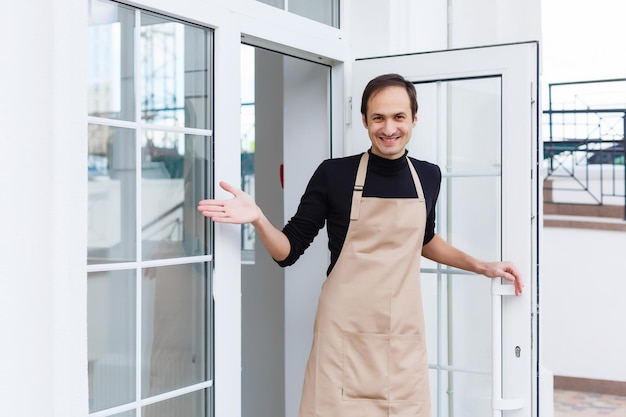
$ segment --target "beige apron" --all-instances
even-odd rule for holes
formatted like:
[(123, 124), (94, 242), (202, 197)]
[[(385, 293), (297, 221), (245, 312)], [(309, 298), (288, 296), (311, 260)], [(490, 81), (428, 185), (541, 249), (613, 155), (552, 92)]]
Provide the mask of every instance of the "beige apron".
[(345, 242), (337, 262), (322, 287), (314, 328), (314, 340), (306, 370), (299, 417), (431, 417), (427, 362), (420, 280), (420, 263), (426, 217), (425, 201), (420, 181), (412, 164), (407, 160), (419, 198), (379, 198), (361, 197), (369, 157), (366, 151), (360, 161), (352, 199), (351, 218)]

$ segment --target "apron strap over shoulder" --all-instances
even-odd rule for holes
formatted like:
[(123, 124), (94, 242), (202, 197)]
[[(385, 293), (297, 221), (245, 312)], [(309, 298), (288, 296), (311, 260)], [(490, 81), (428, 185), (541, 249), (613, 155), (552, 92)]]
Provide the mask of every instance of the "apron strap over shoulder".
[(350, 220), (358, 220), (360, 213), (360, 206), (367, 169), (369, 158), (369, 152), (364, 152), (359, 163), (356, 180), (353, 191), (351, 209)]

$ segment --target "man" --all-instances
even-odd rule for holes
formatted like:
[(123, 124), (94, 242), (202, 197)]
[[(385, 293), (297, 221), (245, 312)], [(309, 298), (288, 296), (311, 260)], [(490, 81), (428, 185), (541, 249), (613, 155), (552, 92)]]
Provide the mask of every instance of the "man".
[(428, 377), (419, 273), (421, 255), (436, 262), (495, 278), (501, 277), (514, 283), (516, 295), (522, 293), (523, 281), (511, 262), (486, 262), (478, 260), (450, 245), (435, 233), (435, 205), (442, 175), (436, 165), (408, 157), (406, 148), (417, 120), (417, 101), (414, 85), (397, 74), (386, 74), (372, 79), (364, 89), (361, 109), (362, 121), (371, 141), (371, 148), (363, 154), (323, 161), (312, 177), (295, 214), (282, 231), (274, 227), (249, 195), (222, 182), (221, 187), (235, 196), (229, 200), (206, 200), (199, 202), (197, 210), (217, 223), (251, 223), (271, 256), (282, 266), (293, 264), (311, 243), (326, 222), (331, 256), (327, 279), (322, 287), (314, 327), (314, 340), (306, 370), (299, 417), (362, 417), (405, 416), (430, 417)]

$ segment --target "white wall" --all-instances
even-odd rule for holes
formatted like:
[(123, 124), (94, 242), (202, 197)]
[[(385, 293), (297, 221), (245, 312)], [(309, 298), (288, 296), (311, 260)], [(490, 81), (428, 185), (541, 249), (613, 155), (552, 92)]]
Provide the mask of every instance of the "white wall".
[(0, 166), (0, 187), (2, 194), (0, 208), (0, 286), (0, 325), (3, 340), (0, 344), (0, 373), (2, 380), (0, 416), (43, 416), (56, 417), (81, 416), (87, 413), (86, 275), (85, 257), (86, 249), (87, 175), (72, 175), (76, 172), (86, 173), (86, 41), (87, 35), (86, 2), (82, 0), (51, 0), (46, 2), (1, 3), (0, 10), (5, 20), (0, 27), (0, 37), (3, 41), (0, 75), (0, 105), (2, 162)]
[(556, 375), (582, 378), (626, 381), (626, 333), (624, 323), (626, 316), (626, 304), (623, 299), (626, 292), (626, 257), (624, 253), (626, 246), (626, 232), (557, 228), (545, 228), (543, 233), (541, 266), (540, 311), (542, 326), (541, 340), (543, 356), (542, 363)]
[(540, 0), (532, 0), (521, 2), (490, 0), (438, 0), (421, 2), (410, 0), (359, 0), (353, 2), (350, 10), (353, 51), (356, 58), (420, 52), (453, 48), (463, 48), (497, 44), (539, 40), (541, 36)]

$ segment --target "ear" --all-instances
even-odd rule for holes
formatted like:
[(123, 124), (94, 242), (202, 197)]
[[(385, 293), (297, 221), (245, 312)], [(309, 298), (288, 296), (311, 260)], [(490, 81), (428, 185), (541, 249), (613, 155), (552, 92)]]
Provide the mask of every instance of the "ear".
[(368, 125), (367, 124), (366, 115), (362, 114), (362, 122), (363, 126), (367, 129)]
[(414, 128), (418, 120), (418, 117), (417, 112), (414, 117), (413, 124), (413, 126)]

